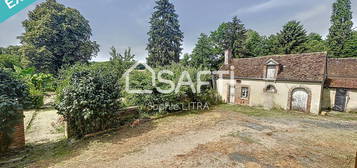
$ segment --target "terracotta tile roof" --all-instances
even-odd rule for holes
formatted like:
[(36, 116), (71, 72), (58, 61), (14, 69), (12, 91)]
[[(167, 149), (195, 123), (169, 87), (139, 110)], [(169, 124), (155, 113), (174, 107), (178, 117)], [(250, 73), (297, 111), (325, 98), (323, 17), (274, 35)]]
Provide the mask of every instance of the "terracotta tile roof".
[(325, 85), (326, 87), (347, 88), (357, 88), (357, 58), (329, 58), (328, 61), (327, 68), (328, 78)]
[(310, 81), (323, 82), (324, 78), (325, 69), (326, 61), (326, 53), (306, 53), (302, 54), (278, 55), (249, 58), (236, 59), (232, 59), (231, 64), (222, 66), (220, 70), (229, 70), (230, 66), (234, 66), (235, 78), (260, 79), (264, 79), (265, 74), (266, 62), (270, 59), (272, 59), (279, 63), (279, 72), (276, 80), (301, 81)]
[(325, 85), (326, 87), (339, 88), (356, 89), (357, 89), (357, 78), (335, 78), (331, 77), (333, 78), (328, 78), (326, 81)]

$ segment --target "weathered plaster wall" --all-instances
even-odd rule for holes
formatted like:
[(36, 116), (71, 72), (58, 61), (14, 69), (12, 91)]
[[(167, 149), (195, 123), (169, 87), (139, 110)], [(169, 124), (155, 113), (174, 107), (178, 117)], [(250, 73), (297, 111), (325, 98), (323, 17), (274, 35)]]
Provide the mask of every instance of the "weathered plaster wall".
[[(335, 100), (336, 90), (335, 88), (325, 88), (323, 94), (322, 109), (330, 109), (334, 107)], [(348, 112), (355, 111), (353, 112), (357, 111), (357, 89), (349, 89), (347, 95), (346, 111)]]
[[(292, 89), (297, 88), (308, 88), (311, 92), (311, 103), (310, 112), (315, 114), (319, 114), (321, 108), (322, 84), (320, 83), (296, 82), (280, 82), (282, 81), (277, 82), (258, 80), (241, 80), (241, 82), (236, 85), (250, 86), (250, 99), (249, 106), (260, 106), (268, 108), (276, 107), (285, 109), (286, 110), (290, 110), (289, 101), (289, 93)], [(217, 88), (220, 95), (222, 96), (223, 100), (227, 101), (228, 89), (228, 85), (234, 85), (237, 83), (236, 80), (219, 79), (217, 82)], [(273, 85), (277, 89), (277, 93), (267, 93), (263, 90), (269, 85)]]

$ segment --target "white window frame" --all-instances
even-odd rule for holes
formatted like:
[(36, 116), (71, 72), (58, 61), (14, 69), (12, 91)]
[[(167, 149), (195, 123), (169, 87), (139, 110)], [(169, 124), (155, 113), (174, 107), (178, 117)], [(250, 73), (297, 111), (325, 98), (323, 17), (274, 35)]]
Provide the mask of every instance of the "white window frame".
[(240, 94), (241, 99), (248, 99), (249, 97), (249, 87), (241, 87), (241, 96)]
[(267, 65), (266, 76), (267, 79), (276, 79), (277, 71), (276, 73), (277, 70), (276, 65)]

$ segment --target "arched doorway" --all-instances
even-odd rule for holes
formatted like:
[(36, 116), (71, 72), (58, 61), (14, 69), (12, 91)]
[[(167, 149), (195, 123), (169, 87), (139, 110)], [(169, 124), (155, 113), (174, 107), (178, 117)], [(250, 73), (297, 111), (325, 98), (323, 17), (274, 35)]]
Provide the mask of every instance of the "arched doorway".
[(307, 90), (303, 88), (295, 88), (297, 89), (293, 89), (291, 93), (291, 108), (289, 109), (293, 110), (307, 112), (309, 111), (310, 103), (310, 92)]

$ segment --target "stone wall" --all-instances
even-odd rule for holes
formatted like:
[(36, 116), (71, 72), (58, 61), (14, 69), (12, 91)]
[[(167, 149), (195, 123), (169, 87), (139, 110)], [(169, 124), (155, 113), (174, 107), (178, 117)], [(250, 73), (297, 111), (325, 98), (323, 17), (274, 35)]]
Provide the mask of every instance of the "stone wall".
[[(12, 137), (13, 139), (12, 138), (12, 143), (9, 147), (10, 150), (19, 149), (24, 148), (25, 146), (25, 139), (24, 126), (24, 122), (23, 117), (15, 127), (15, 132), (14, 132)], [(1, 142), (1, 138), (0, 136), (0, 140)], [(22, 111), (21, 113), (23, 113)]]

